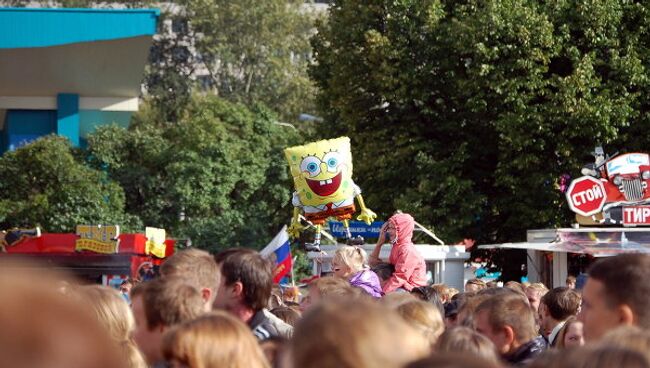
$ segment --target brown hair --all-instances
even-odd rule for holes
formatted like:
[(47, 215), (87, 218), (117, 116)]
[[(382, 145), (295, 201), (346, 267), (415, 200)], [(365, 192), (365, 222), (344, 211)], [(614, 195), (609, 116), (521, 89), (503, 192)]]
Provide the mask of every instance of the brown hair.
[(215, 257), (216, 263), (220, 266), (222, 275), (225, 279), (225, 284), (229, 286), (239, 281), (243, 286), (243, 303), (248, 307), (256, 311), (266, 307), (271, 294), (273, 283), (273, 271), (271, 263), (265, 259), (257, 252), (251, 249), (239, 248), (231, 248), (217, 254)]
[(518, 292), (522, 294), (523, 295), (525, 295), (525, 290), (524, 286), (520, 283), (515, 281), (509, 281), (505, 283), (504, 287)]
[(450, 288), (444, 284), (435, 284), (430, 287), (433, 289), (437, 292), (440, 298), (443, 303), (449, 302), (451, 300), (451, 296), (449, 292)]
[(650, 331), (645, 330), (635, 326), (622, 326), (614, 329), (606, 334), (601, 342), (607, 346), (617, 347), (629, 349), (636, 351), (642, 354), (650, 361)]
[(164, 262), (160, 268), (160, 274), (164, 277), (180, 277), (199, 290), (206, 288), (212, 289), (213, 295), (215, 295), (220, 282), (221, 275), (216, 262), (211, 254), (206, 251), (194, 248), (190, 248), (175, 253)]
[(487, 312), (489, 322), (492, 329), (496, 331), (500, 330), (507, 325), (512, 328), (516, 339), (520, 342), (525, 342), (531, 340), (537, 335), (535, 319), (533, 312), (526, 300), (518, 294), (509, 293), (507, 294), (495, 295), (482, 302), (476, 309), (475, 313), (477, 314), (483, 311)]
[(572, 324), (579, 322), (582, 323), (574, 316), (570, 316), (566, 321), (564, 325), (560, 330), (555, 340), (556, 341), (555, 346), (555, 347), (560, 348), (565, 348), (565, 338), (569, 328)]
[(325, 302), (318, 305), (305, 314), (302, 320), (298, 322), (292, 343), (293, 362), (295, 367), (306, 368), (328, 368), (332, 367), (349, 368), (398, 368), (411, 361), (427, 355), (430, 351), (429, 344), (423, 336), (409, 326), (394, 312), (372, 301), (348, 301), (339, 303)]
[(269, 365), (250, 329), (241, 321), (225, 312), (216, 311), (191, 321), (187, 321), (177, 326), (164, 336), (163, 343), (163, 353), (166, 361), (176, 361), (190, 368), (226, 367), (237, 368), (268, 368)]
[(558, 321), (562, 321), (568, 318), (568, 317), (577, 315), (581, 304), (581, 297), (579, 293), (567, 287), (557, 287), (545, 294), (541, 299), (540, 303), (544, 304), (551, 317)]
[(310, 288), (316, 288), (322, 298), (344, 298), (353, 297), (359, 294), (356, 289), (349, 284), (349, 281), (342, 278), (331, 276), (325, 276), (312, 281), (309, 285)]
[(293, 308), (286, 306), (281, 306), (273, 309), (270, 312), (277, 317), (286, 323), (293, 327), (301, 317), (300, 313)]
[(610, 307), (612, 307), (624, 304), (629, 306), (634, 314), (636, 324), (644, 328), (650, 328), (650, 287), (650, 255), (642, 254), (623, 254), (617, 256), (604, 259), (598, 261), (593, 264), (588, 271), (589, 277), (600, 282), (604, 285), (604, 293), (605, 300)]
[(494, 346), (492, 342), (488, 338), (468, 327), (454, 327), (444, 332), (438, 340), (437, 347), (437, 352), (463, 353), (467, 353), (475, 355), (482, 358), (486, 361), (491, 363), (497, 365), (500, 361)]
[(142, 297), (147, 324), (149, 330), (161, 325), (169, 327), (182, 322), (196, 318), (204, 312), (204, 302), (199, 291), (182, 279), (169, 277), (171, 278), (161, 278), (142, 283), (135, 286), (131, 293), (132, 300), (138, 297)]
[(82, 305), (87, 306), (91, 309), (101, 326), (108, 332), (116, 347), (123, 355), (127, 359), (129, 368), (146, 368), (146, 362), (131, 337), (135, 327), (134, 318), (130, 308), (127, 303), (116, 290), (108, 287), (97, 285), (88, 285), (77, 288), (77, 296)]
[(442, 315), (438, 309), (432, 304), (420, 300), (416, 300), (399, 305), (396, 310), (399, 315), (410, 325), (418, 331), (422, 333), (424, 337), (428, 340), (432, 349), (439, 337), (443, 332), (445, 327)]
[(486, 283), (482, 280), (475, 278), (473, 279), (471, 279), (466, 282), (466, 285), (475, 285), (479, 287), (479, 290), (482, 290), (487, 288), (487, 287)]
[(560, 352), (547, 352), (539, 356), (529, 367), (534, 368), (551, 367), (558, 368), (609, 368), (614, 367), (637, 368), (650, 368), (650, 365), (643, 354), (632, 350), (617, 347), (597, 346), (590, 346), (578, 347), (574, 349), (564, 350)]
[(501, 364), (497, 361), (491, 361), (483, 359), (478, 356), (470, 354), (463, 354), (456, 352), (444, 352), (440, 353), (437, 353), (429, 357), (410, 363), (403, 368), (500, 368)]

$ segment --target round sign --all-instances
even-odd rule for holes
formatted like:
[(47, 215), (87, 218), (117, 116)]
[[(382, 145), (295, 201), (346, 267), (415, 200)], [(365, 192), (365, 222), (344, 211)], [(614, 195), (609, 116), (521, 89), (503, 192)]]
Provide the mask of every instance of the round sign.
[(601, 212), (606, 200), (606, 194), (604, 185), (599, 179), (589, 176), (583, 176), (572, 181), (566, 193), (566, 195), (569, 206), (574, 212), (583, 216), (590, 216)]

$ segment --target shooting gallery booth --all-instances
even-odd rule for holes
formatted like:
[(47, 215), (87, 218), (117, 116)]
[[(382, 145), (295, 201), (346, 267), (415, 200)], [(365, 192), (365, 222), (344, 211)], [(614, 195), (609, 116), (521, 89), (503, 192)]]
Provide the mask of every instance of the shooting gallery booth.
[(0, 153), (15, 149), (44, 135), (55, 134), (67, 137), (75, 147), (85, 147), (87, 135), (93, 132), (97, 126), (113, 123), (127, 128), (133, 111), (137, 111), (142, 78), (160, 13), (158, 9), (131, 9), (125, 10), (99, 9), (0, 8)]

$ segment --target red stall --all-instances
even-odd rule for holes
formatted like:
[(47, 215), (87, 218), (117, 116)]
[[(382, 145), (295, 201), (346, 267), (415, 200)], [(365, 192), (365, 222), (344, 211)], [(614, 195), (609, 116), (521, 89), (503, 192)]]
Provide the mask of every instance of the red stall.
[(77, 233), (46, 233), (40, 234), (40, 231), (24, 232), (31, 235), (21, 235), (11, 243), (4, 242), (3, 250), (0, 254), (1, 260), (24, 259), (34, 260), (39, 263), (52, 268), (63, 269), (90, 283), (99, 283), (110, 284), (112, 279), (115, 283), (129, 276), (135, 279), (145, 279), (152, 276), (164, 259), (174, 253), (175, 241), (170, 239), (165, 241), (163, 229), (153, 229), (162, 232), (162, 239), (155, 242), (152, 237), (147, 237), (151, 228), (147, 228), (147, 235), (139, 233), (133, 234), (119, 234), (119, 226), (77, 226)]

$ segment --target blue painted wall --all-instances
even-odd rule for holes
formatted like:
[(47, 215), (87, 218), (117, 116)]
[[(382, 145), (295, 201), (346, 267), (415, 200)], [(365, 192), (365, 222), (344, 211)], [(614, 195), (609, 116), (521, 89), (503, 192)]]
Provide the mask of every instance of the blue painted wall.
[(80, 138), (80, 147), (84, 148), (87, 147), (87, 136), (95, 131), (100, 126), (114, 124), (124, 128), (128, 128), (132, 114), (131, 112), (109, 111), (87, 110), (79, 110), (80, 120), (79, 134)]
[(10, 150), (14, 150), (38, 138), (49, 134), (56, 133), (57, 127), (57, 112), (52, 110), (9, 110), (6, 115), (5, 126), (3, 133), (4, 139), (3, 151)]
[(160, 14), (159, 9), (133, 9), (125, 10), (103, 9), (54, 9), (32, 8), (0, 8), (0, 49), (13, 48), (47, 47), (82, 42), (102, 41), (156, 34), (156, 21)]
[(79, 139), (79, 96), (76, 94), (57, 94), (57, 134), (67, 137), (71, 142), (73, 146), (78, 147), (80, 142)]

